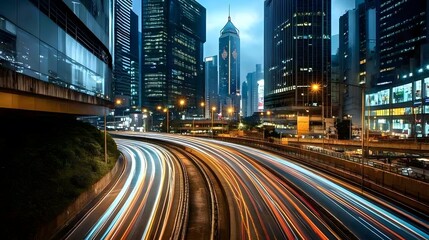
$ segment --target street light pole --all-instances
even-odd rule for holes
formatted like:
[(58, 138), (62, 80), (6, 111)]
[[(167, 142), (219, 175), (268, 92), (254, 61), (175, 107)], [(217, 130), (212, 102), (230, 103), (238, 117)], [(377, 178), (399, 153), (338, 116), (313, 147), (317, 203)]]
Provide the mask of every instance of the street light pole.
[(362, 127), (361, 132), (361, 144), (362, 152), (361, 159), (362, 177), (362, 184), (361, 188), (363, 193), (364, 183), (364, 160), (365, 156), (364, 145), (364, 141), (365, 123), (364, 125), (365, 117), (365, 88), (362, 84), (361, 86), (361, 105), (362, 103), (361, 112), (361, 123)]
[(204, 110), (205, 103), (203, 102), (201, 102), (200, 105), (202, 109), (202, 117), (204, 120), (205, 116), (205, 108)]
[(322, 96), (321, 94), (322, 100), (322, 126), (323, 130), (322, 143), (322, 148), (324, 148), (324, 141), (326, 132), (325, 119), (324, 102), (324, 84), (322, 80), (322, 88), (321, 92)]
[(216, 107), (212, 107), (212, 120), (211, 127), (212, 139), (214, 136), (213, 128), (214, 122), (214, 112), (216, 109)]
[(166, 129), (167, 133), (169, 133), (169, 109), (167, 106), (166, 110), (167, 118), (166, 116), (167, 120), (167, 124)]

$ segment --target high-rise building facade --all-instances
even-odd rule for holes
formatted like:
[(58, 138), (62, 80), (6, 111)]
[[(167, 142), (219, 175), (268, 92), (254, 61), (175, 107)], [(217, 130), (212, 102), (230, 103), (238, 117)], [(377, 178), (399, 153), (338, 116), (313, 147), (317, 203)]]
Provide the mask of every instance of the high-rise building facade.
[[(111, 53), (112, 35), (110, 23), (112, 22), (112, 1), (76, 1), (68, 0), (60, 1), (38, 0), (24, 0), (20, 1), (0, 1), (0, 73), (0, 89), (9, 89), (5, 92), (1, 91), (1, 95), (14, 101), (0, 101), (0, 108), (4, 108), (81, 115), (103, 115), (106, 110), (105, 106), (111, 104), (112, 96), (111, 84), (112, 76), (112, 60)], [(21, 84), (11, 84), (19, 80)]]
[(221, 100), (220, 104), (222, 116), (226, 116), (228, 109), (232, 107), (234, 113), (233, 118), (237, 119), (240, 108), (240, 58), (241, 56), (239, 31), (232, 22), (230, 16), (228, 16), (228, 21), (220, 32), (219, 43), (219, 95)]
[(249, 101), (248, 100), (248, 83), (246, 79), (245, 81), (243, 81), (241, 88), (241, 105), (242, 103), (241, 110), (241, 116), (246, 117), (248, 116)]
[(122, 109), (130, 108), (131, 104), (131, 18), (132, 0), (116, 0), (114, 7), (114, 42), (113, 65), (113, 92), (115, 96), (115, 108), (123, 110)]
[(429, 136), (429, 90), (429, 47), (429, 24), (428, 20), (429, 6), (428, 1), (397, 1), (379, 0), (379, 4), (376, 3), (376, 14), (378, 31), (376, 45), (379, 50), (378, 66), (379, 70), (379, 76), (372, 79), (371, 86), (368, 90), (365, 97), (367, 127), (372, 135), (388, 135), (394, 138), (416, 138)]
[(130, 103), (131, 107), (134, 111), (138, 111), (141, 106), (141, 97), (140, 90), (141, 83), (140, 68), (140, 61), (139, 61), (141, 49), (141, 43), (140, 45), (141, 38), (141, 34), (138, 27), (139, 25), (139, 18), (137, 14), (133, 11), (131, 11), (131, 20), (130, 25), (131, 29), (130, 36), (130, 81), (131, 79), (130, 86)]
[(428, 36), (428, 1), (424, 0), (420, 1), (394, 1), (380, 0), (380, 7), (379, 24), (380, 32), (379, 41), (380, 67), (380, 75), (377, 81), (377, 85), (383, 85), (398, 80), (401, 71), (408, 72), (419, 67), (422, 63), (420, 57), (422, 45), (427, 42)]
[[(359, 70), (359, 51), (360, 47), (359, 36), (359, 30), (358, 11), (354, 9), (348, 11), (339, 18), (339, 55), (338, 53), (339, 60), (339, 79), (341, 80), (338, 84), (334, 83), (338, 90), (342, 93), (340, 97), (342, 105), (342, 109), (341, 113), (349, 118), (353, 118), (353, 124), (361, 126), (361, 101), (356, 101), (361, 99), (361, 89), (359, 83), (360, 79)], [(342, 116), (337, 116), (341, 118)]]
[(206, 117), (210, 116), (210, 112), (212, 108), (213, 107), (217, 107), (215, 108), (219, 109), (219, 102), (218, 79), (218, 60), (217, 56), (209, 56), (211, 57), (207, 57), (204, 59), (205, 65), (205, 87), (206, 85), (205, 94), (205, 112), (204, 114)]
[[(322, 96), (328, 96), (330, 75), (331, 37), (331, 0), (314, 0), (310, 1), (292, 0), (288, 1), (278, 0), (265, 0), (264, 18), (264, 60), (265, 66), (264, 71), (265, 77), (265, 105), (267, 109), (283, 109), (294, 106), (321, 105), (323, 101)], [(310, 94), (312, 84), (318, 84), (323, 87), (323, 95), (319, 93), (316, 98)]]
[(255, 72), (248, 73), (246, 77), (247, 81), (247, 115), (242, 115), (245, 117), (251, 116), (255, 113), (258, 112), (262, 112), (264, 109), (264, 96), (260, 94), (262, 85), (261, 85), (264, 81), (264, 73), (262, 72), (262, 68), (261, 64), (256, 64), (256, 68)]
[(181, 106), (180, 109), (185, 109), (188, 116), (200, 110), (200, 103), (204, 101), (203, 48), (203, 44), (205, 40), (206, 10), (196, 0), (143, 0), (142, 7), (142, 105), (154, 110), (158, 106), (169, 108), (172, 115), (179, 110), (178, 102), (182, 99), (186, 101), (185, 106)]

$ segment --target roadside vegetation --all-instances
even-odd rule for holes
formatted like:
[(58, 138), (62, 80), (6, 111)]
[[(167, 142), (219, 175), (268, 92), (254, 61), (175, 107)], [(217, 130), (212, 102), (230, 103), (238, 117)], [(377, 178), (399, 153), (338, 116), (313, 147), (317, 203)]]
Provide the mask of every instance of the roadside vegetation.
[(112, 138), (108, 135), (108, 164), (104, 160), (104, 133), (89, 124), (77, 121), (73, 118), (63, 117), (42, 116), (38, 117), (20, 116), (11, 117), (3, 116), (0, 137), (0, 173), (2, 196), (0, 209), (3, 225), (2, 235), (6, 239), (31, 239), (35, 230), (41, 225), (51, 220), (60, 213), (83, 192), (100, 179), (114, 166), (119, 155), (116, 145)]

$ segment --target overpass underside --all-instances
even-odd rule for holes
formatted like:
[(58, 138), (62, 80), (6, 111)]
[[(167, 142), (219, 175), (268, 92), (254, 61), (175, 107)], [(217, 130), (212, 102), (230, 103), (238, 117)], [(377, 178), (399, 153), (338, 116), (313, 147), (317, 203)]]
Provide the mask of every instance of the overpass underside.
[(46, 82), (21, 74), (9, 69), (0, 66), (0, 109), (6, 109), (23, 110), (76, 115), (103, 115), (108, 112), (111, 102), (98, 97), (79, 92), (69, 88)]

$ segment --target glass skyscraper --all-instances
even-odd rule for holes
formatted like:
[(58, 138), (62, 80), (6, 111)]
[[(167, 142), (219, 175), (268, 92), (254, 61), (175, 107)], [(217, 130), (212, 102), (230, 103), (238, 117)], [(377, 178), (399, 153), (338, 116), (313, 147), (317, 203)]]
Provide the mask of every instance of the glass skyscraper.
[[(310, 84), (318, 84), (324, 88), (323, 96), (328, 96), (329, 82), (330, 78), (331, 32), (331, 0), (314, 0), (310, 1), (294, 0), (287, 1), (281, 0), (265, 0), (264, 18), (264, 53), (265, 105), (266, 109), (285, 109), (294, 106), (321, 106), (323, 97), (321, 93), (316, 94), (311, 94)], [(325, 104), (329, 102), (325, 99)]]
[[(204, 101), (203, 46), (205, 40), (206, 10), (196, 0), (143, 0), (142, 9), (142, 44), (143, 48), (142, 61), (142, 101), (143, 107), (147, 107), (155, 110), (157, 106), (168, 107), (173, 114), (179, 109), (185, 108), (188, 115), (198, 111), (198, 107), (201, 101)], [(179, 100), (185, 100), (185, 106), (178, 106)]]
[(400, 71), (407, 72), (412, 68), (417, 68), (423, 63), (420, 58), (420, 53), (423, 43), (427, 43), (428, 33), (428, 10), (429, 6), (428, 1), (385, 1), (380, 1), (379, 29), (380, 28), (379, 44), (380, 58), (379, 56), (380, 76), (376, 84), (382, 85), (399, 80)]
[(210, 112), (212, 107), (217, 107), (215, 108), (219, 109), (218, 102), (219, 104), (218, 77), (218, 57), (216, 56), (209, 56), (211, 57), (207, 57), (204, 59), (205, 65), (205, 84), (206, 88), (205, 93), (206, 94), (205, 99), (205, 116), (210, 116)]
[[(9, 87), (22, 92), (27, 92), (36, 98), (43, 96), (52, 97), (56, 100), (44, 105), (34, 105), (27, 110), (61, 112), (81, 114), (99, 113), (101, 108), (96, 106), (105, 104), (112, 99), (111, 83), (112, 67), (111, 46), (112, 42), (111, 31), (112, 1), (98, 1), (94, 2), (65, 0), (61, 1), (37, 0), (24, 0), (20, 1), (0, 1), (0, 71), (12, 71), (17, 73), (11, 78), (2, 78), (6, 83), (15, 81), (18, 75), (23, 82), (19, 85)], [(61, 99), (71, 100), (75, 103), (83, 102), (88, 105), (71, 108), (61, 107), (68, 105), (58, 105)], [(93, 110), (84, 111), (89, 105)]]
[(227, 112), (227, 108), (233, 107), (234, 115), (240, 111), (240, 56), (241, 58), (239, 31), (234, 25), (231, 20), (230, 15), (226, 24), (220, 32), (219, 45), (219, 86), (220, 104), (222, 116), (226, 116)]
[(131, 44), (131, 14), (132, 0), (116, 0), (114, 12), (115, 19), (114, 24), (115, 29), (114, 34), (115, 39), (114, 42), (114, 52), (113, 57), (114, 61), (113, 68), (113, 90), (115, 99), (120, 99), (120, 104), (115, 104), (117, 108), (130, 108), (131, 86), (131, 50), (130, 52)]

